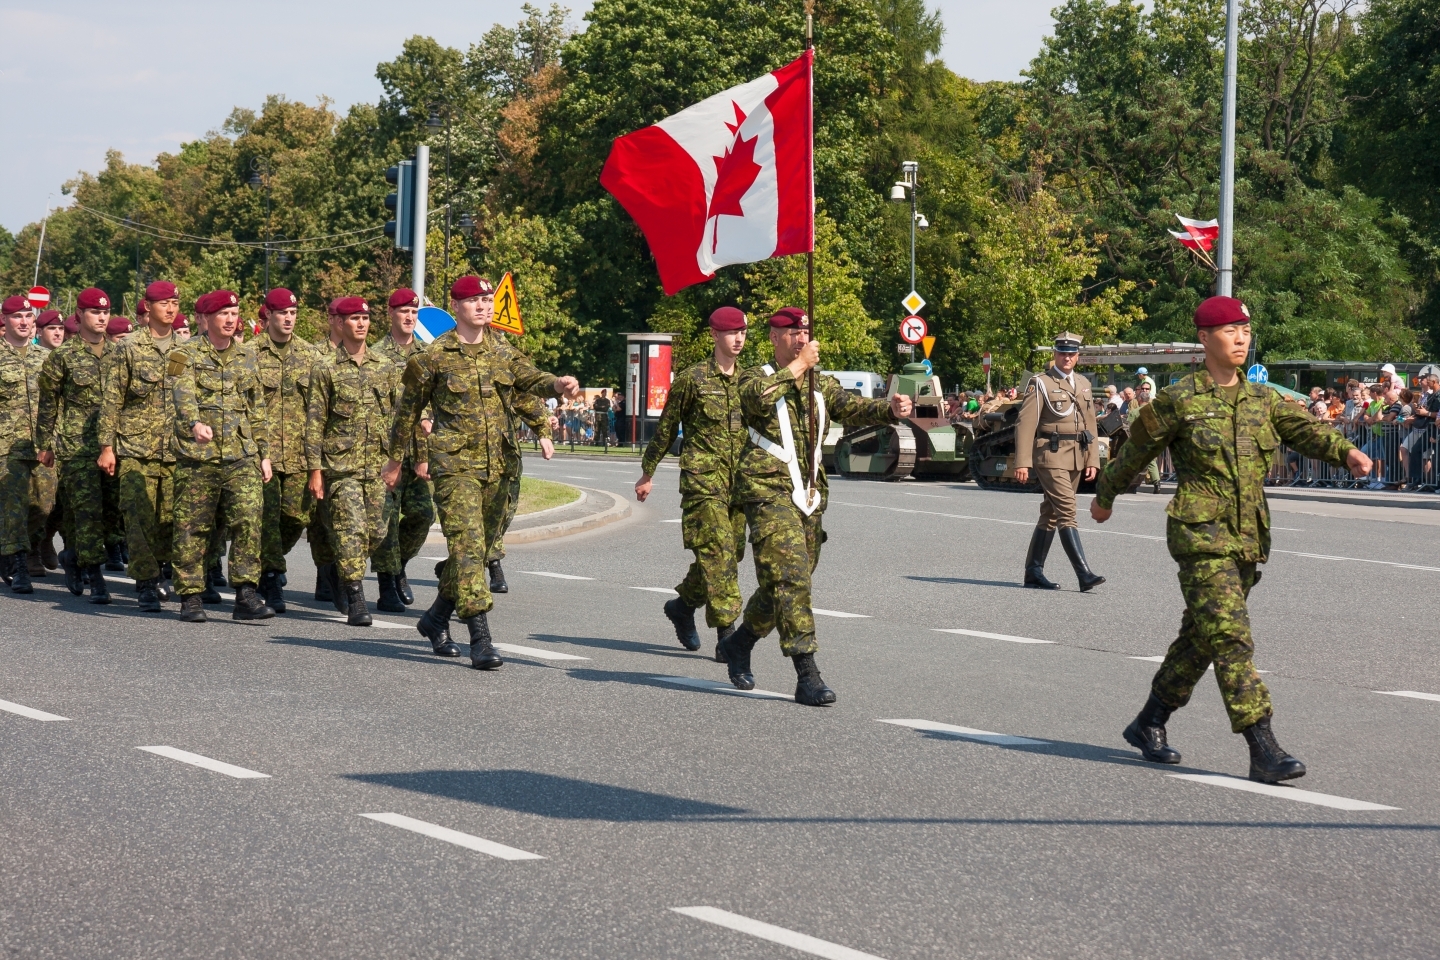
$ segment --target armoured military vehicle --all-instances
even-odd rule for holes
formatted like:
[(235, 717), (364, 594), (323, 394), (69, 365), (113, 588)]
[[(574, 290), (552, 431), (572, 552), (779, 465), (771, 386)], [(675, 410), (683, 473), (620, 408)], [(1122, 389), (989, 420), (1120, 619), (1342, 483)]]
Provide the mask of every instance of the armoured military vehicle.
[[(1040, 492), (1041, 486), (1033, 471), (1024, 484), (1015, 479), (1015, 436), (1022, 400), (1018, 398), (982, 415), (975, 421), (975, 438), (969, 454), (970, 474), (981, 488), (992, 490), (1009, 490), (1023, 492)], [(1101, 469), (1108, 463), (1110, 439), (1102, 425), (1101, 434), (1095, 441), (1098, 445)], [(1079, 490), (1093, 494), (1095, 487), (1094, 481), (1082, 482)], [(1116, 428), (1123, 432), (1123, 426)]]
[(914, 400), (913, 414), (901, 423), (846, 429), (834, 441), (833, 466), (844, 477), (898, 480), (911, 475), (918, 479), (966, 480), (969, 470), (967, 455), (972, 436), (968, 427), (949, 423), (940, 378), (926, 371), (924, 364), (912, 363), (891, 376), (886, 396), (907, 395)]

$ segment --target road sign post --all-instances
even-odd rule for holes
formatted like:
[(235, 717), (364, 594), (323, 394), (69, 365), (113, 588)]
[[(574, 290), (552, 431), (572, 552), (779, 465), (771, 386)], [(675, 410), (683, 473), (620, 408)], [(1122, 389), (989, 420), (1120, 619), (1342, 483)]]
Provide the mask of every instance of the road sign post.
[(987, 384), (986, 390), (987, 394), (992, 392), (991, 387), (992, 354), (986, 351), (982, 356), (982, 366), (986, 376)]

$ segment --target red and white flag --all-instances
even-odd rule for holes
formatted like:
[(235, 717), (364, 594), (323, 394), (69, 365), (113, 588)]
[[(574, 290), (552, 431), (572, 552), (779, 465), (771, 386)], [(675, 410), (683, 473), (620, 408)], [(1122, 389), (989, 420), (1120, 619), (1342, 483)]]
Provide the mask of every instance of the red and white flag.
[(1177, 215), (1177, 217), (1186, 232), (1169, 231), (1184, 247), (1208, 252), (1212, 249), (1219, 236), (1219, 220), (1203, 221), (1193, 220)]
[(812, 75), (813, 50), (797, 60), (760, 78), (725, 91), (614, 142), (600, 181), (629, 213), (647, 238), (667, 296), (713, 277), (718, 267), (812, 251), (814, 232)]

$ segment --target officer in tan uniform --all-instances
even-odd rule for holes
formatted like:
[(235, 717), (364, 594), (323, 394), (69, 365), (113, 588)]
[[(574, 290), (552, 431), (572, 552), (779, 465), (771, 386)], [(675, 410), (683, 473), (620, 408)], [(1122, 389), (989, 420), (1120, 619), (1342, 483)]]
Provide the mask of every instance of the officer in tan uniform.
[(1026, 483), (1033, 468), (1044, 494), (1039, 521), (1033, 533), (1025, 563), (1024, 586), (1043, 589), (1058, 589), (1058, 585), (1044, 577), (1044, 564), (1057, 529), (1063, 547), (1074, 568), (1083, 593), (1106, 581), (1090, 571), (1079, 539), (1076, 516), (1076, 491), (1081, 480), (1094, 480), (1099, 466), (1096, 419), (1089, 380), (1074, 372), (1082, 339), (1066, 331), (1055, 338), (1053, 364), (1027, 385), (1015, 436), (1015, 480)]

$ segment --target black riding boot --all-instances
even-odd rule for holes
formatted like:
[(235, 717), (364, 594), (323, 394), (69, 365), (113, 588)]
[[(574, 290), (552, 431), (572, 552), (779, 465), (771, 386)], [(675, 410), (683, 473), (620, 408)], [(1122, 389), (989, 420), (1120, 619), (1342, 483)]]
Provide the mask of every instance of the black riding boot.
[(395, 613), (401, 613), (405, 612), (406, 607), (398, 591), (397, 584), (397, 574), (377, 573), (379, 588), (377, 607), (380, 611)]
[(1059, 530), (1059, 536), (1063, 547), (1076, 573), (1081, 592), (1086, 592), (1105, 582), (1105, 578), (1094, 573), (1090, 570), (1079, 539), (1078, 528), (1066, 527)]
[(85, 590), (82, 579), (82, 573), (78, 564), (78, 558), (75, 550), (68, 547), (57, 555), (64, 572), (67, 589), (75, 596), (81, 596)]
[(14, 554), (14, 563), (11, 575), (11, 591), (17, 594), (30, 594), (34, 593), (29, 569), (26, 551), (21, 551)]
[(488, 625), (487, 614), (481, 613), (465, 621), (468, 628), (470, 641), (470, 658), (475, 669), (486, 670), (495, 670), (503, 666), (503, 661), (494, 648)]
[(759, 639), (750, 628), (743, 623), (717, 645), (716, 652), (716, 660), (726, 664), (729, 679), (736, 688), (743, 690), (754, 689), (755, 683), (751, 667), (751, 652)]
[(824, 682), (818, 670), (813, 654), (801, 654), (792, 658), (797, 675), (796, 702), (807, 706), (821, 706), (836, 703), (836, 694)]
[(277, 571), (270, 570), (263, 573), (259, 587), (259, 591), (268, 606), (272, 608), (277, 615), (285, 613), (287, 608), (285, 602), (281, 574)]
[(508, 584), (500, 560), (496, 559), (488, 562), (487, 566), (489, 574), (489, 589), (491, 593), (503, 594), (508, 593)]
[(1250, 752), (1249, 780), (1270, 784), (1305, 776), (1306, 769), (1303, 763), (1290, 755), (1276, 742), (1271, 726), (1270, 718), (1265, 718), (1241, 731), (1248, 744)]
[(1181, 762), (1181, 754), (1168, 744), (1165, 726), (1173, 711), (1151, 694), (1139, 714), (1123, 732), (1124, 739), (1133, 746), (1140, 750), (1145, 760), (1165, 764), (1177, 764)]
[(700, 650), (701, 642), (695, 622), (695, 615), (697, 608), (691, 607), (678, 596), (666, 602), (663, 607), (663, 611), (672, 624), (677, 638), (684, 649), (691, 651)]
[(158, 589), (158, 579), (152, 578), (138, 582), (138, 608), (140, 612), (162, 612), (163, 608), (160, 601)]
[(401, 569), (396, 576), (396, 589), (402, 603), (407, 607), (414, 604), (415, 598), (412, 590), (408, 582), (405, 566), (403, 563)]
[(102, 565), (97, 564), (88, 568), (89, 587), (90, 591), (89, 602), (98, 605), (111, 604), (111, 596), (104, 578)]
[(207, 568), (205, 575), (205, 586), (203, 590), (199, 595), (203, 603), (215, 605), (223, 603), (223, 598), (218, 589), (216, 584), (212, 578), (216, 568)]
[(232, 619), (239, 621), (245, 621), (269, 619), (275, 616), (275, 611), (267, 605), (253, 584), (235, 584), (235, 598)]
[(449, 622), (454, 610), (454, 603), (440, 595), (416, 623), (416, 629), (431, 642), (432, 648), (437, 655), (448, 657), (457, 657), (461, 654), (458, 646), (454, 643), (449, 631)]
[(1055, 535), (1054, 531), (1037, 526), (1033, 532), (1025, 561), (1023, 586), (1041, 589), (1059, 589), (1059, 584), (1050, 581), (1044, 574), (1044, 566)]
[(374, 623), (368, 609), (363, 587), (363, 580), (343, 582), (342, 589), (346, 597), (347, 607), (347, 622), (348, 626), (369, 627)]
[(208, 621), (202, 602), (201, 595), (197, 593), (180, 597), (181, 606), (179, 618), (182, 622), (197, 623), (203, 623)]

